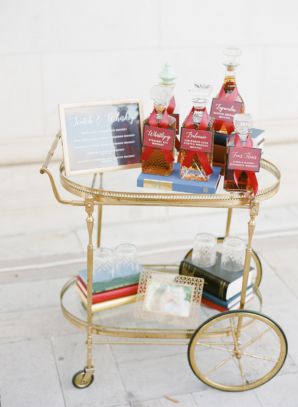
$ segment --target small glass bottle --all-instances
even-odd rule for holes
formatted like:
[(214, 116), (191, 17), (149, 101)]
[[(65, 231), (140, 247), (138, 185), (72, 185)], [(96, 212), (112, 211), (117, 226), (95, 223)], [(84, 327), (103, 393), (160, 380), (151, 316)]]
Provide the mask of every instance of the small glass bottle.
[(188, 180), (207, 181), (212, 171), (213, 145), (213, 139), (212, 120), (207, 112), (206, 105), (212, 89), (211, 85), (198, 84), (194, 84), (194, 88), (192, 92), (192, 98), (193, 106), (189, 114), (184, 121), (181, 128), (179, 161), (181, 166), (180, 169), (180, 178)]
[(170, 176), (173, 170), (174, 154), (174, 146), (176, 130), (176, 120), (167, 113), (167, 107), (173, 91), (173, 86), (161, 84), (153, 86), (151, 92), (151, 96), (154, 102), (154, 109), (148, 118), (144, 120), (143, 142), (142, 153), (142, 172), (145, 173), (166, 176)]
[(252, 187), (249, 182), (248, 175), (247, 171), (242, 171), (238, 170), (237, 176), (237, 180), (236, 182), (235, 169), (229, 168), (230, 162), (230, 148), (236, 146), (241, 147), (244, 149), (251, 146), (249, 139), (251, 140), (249, 131), (251, 127), (252, 123), (252, 118), (250, 114), (238, 114), (234, 116), (234, 122), (235, 132), (228, 137), (227, 147), (227, 151), (225, 163), (224, 184), (224, 189), (228, 191), (241, 192), (252, 191)]
[(235, 71), (237, 66), (239, 65), (239, 58), (241, 54), (241, 50), (238, 48), (225, 48), (223, 52), (224, 56), (223, 64), (226, 68), (224, 82), (220, 91), (213, 101), (211, 109), (211, 115), (214, 119), (214, 130), (218, 132), (228, 134), (232, 133), (234, 129), (233, 120), (234, 115), (240, 113), (244, 113), (245, 109), (244, 102), (238, 91), (236, 81)]

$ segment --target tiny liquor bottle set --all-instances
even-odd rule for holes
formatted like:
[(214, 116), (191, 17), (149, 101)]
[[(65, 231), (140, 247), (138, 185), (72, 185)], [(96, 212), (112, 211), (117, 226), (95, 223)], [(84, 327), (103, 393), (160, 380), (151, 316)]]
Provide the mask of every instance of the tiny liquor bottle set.
[[(171, 68), (167, 63), (160, 74), (161, 83), (152, 87), (151, 96), (154, 102), (154, 108), (150, 115), (144, 122), (142, 158), (142, 173), (138, 179), (137, 185), (185, 192), (208, 193), (215, 193), (219, 180), (221, 171), (224, 176), (224, 187), (226, 191), (256, 194), (258, 189), (258, 183), (255, 173), (259, 171), (262, 150), (254, 147), (251, 129), (252, 125), (252, 120), (250, 115), (244, 113), (245, 108), (243, 100), (238, 91), (235, 76), (235, 69), (239, 64), (239, 58), (242, 52), (237, 48), (226, 48), (224, 52), (224, 63), (226, 70), (224, 82), (218, 94), (213, 100), (209, 114), (206, 107), (212, 90), (211, 85), (195, 84), (191, 94), (192, 98), (192, 107), (182, 124), (180, 132), (180, 141), (177, 141), (176, 133), (179, 126), (179, 115), (174, 112), (176, 104), (173, 94), (176, 76)], [(175, 164), (175, 147), (179, 153)]]

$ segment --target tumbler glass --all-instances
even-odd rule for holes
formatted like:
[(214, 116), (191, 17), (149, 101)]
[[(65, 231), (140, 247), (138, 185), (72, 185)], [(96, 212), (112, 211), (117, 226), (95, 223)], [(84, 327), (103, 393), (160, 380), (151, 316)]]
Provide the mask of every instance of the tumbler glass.
[(205, 267), (212, 267), (216, 263), (217, 241), (216, 237), (214, 235), (207, 233), (201, 233), (196, 235), (194, 242), (192, 256), (192, 262), (198, 266)]
[(112, 250), (108, 248), (101, 247), (95, 250), (94, 251), (94, 279), (97, 281), (104, 281), (111, 280), (113, 276), (114, 269), (114, 265), (113, 250)]
[(114, 251), (114, 263), (115, 261), (114, 276), (117, 277), (121, 277), (135, 274), (139, 273), (139, 265), (137, 259), (137, 249), (135, 245), (128, 243), (122, 243), (117, 246)]
[(234, 272), (238, 272), (243, 270), (244, 264), (246, 245), (242, 239), (235, 237), (226, 237), (224, 240), (223, 245), (221, 263), (221, 268), (228, 271)]

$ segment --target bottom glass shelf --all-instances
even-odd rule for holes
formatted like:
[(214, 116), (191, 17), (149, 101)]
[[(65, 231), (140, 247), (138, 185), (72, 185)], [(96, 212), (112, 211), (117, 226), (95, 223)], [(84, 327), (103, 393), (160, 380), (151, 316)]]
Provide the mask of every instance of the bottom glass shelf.
[[(182, 328), (176, 325), (140, 319), (135, 316), (136, 307), (141, 306), (141, 302), (137, 302), (104, 310), (93, 314), (92, 321), (92, 329), (94, 334), (130, 338), (181, 339), (190, 338), (199, 325), (211, 317), (219, 313), (217, 310), (207, 307), (202, 304), (198, 309), (199, 315), (199, 324), (196, 323)], [(76, 278), (74, 277), (66, 283), (61, 292), (61, 306), (64, 316), (72, 323), (80, 328), (87, 328), (87, 314), (86, 310), (82, 304), (76, 291)], [(244, 309), (256, 311), (261, 311), (262, 303), (260, 292), (256, 288), (253, 298), (247, 302)], [(145, 268), (151, 270), (178, 272), (178, 265), (146, 265)]]

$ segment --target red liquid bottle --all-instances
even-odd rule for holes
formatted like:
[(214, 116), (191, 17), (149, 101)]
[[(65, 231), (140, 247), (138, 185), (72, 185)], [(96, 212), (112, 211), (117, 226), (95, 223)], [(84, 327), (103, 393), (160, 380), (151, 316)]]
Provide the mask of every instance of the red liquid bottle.
[(207, 181), (212, 172), (213, 150), (213, 138), (212, 121), (207, 111), (206, 106), (211, 90), (211, 85), (199, 85), (195, 84), (192, 97), (193, 106), (190, 112), (184, 121), (181, 128), (179, 161), (181, 166), (180, 169), (180, 178), (188, 180)]
[(154, 101), (154, 107), (152, 112), (148, 118), (144, 120), (143, 142), (142, 153), (142, 171), (143, 173), (167, 176), (171, 175), (173, 170), (174, 154), (174, 146), (176, 131), (176, 120), (167, 113), (167, 108), (171, 95), (172, 97), (173, 86), (160, 84), (154, 86), (151, 92), (151, 96)]
[[(254, 166), (259, 164), (261, 153), (261, 149), (253, 148), (253, 143), (249, 131), (251, 127), (252, 121), (251, 115), (247, 114), (238, 114), (234, 116), (234, 122), (235, 132), (228, 137), (226, 158), (225, 163), (224, 185), (224, 189), (231, 192), (241, 192), (243, 193), (248, 192), (256, 194), (258, 186), (255, 172), (251, 170), (246, 170), (252, 165)], [(254, 154), (257, 157), (254, 159)]]

